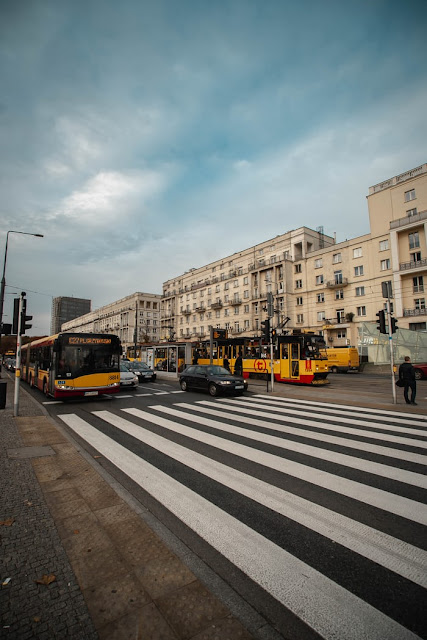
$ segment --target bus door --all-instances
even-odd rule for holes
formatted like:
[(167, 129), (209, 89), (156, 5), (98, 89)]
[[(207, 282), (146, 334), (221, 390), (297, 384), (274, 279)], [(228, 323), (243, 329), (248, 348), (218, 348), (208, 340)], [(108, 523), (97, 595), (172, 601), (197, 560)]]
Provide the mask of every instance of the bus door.
[(299, 343), (292, 343), (288, 346), (290, 346), (290, 378), (299, 378), (300, 374), (299, 368), (300, 354), (300, 347)]

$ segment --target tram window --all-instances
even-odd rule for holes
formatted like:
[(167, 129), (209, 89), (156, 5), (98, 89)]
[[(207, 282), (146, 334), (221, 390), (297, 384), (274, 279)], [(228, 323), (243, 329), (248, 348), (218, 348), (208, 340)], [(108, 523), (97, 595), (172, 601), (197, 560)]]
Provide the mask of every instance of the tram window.
[(282, 345), (282, 359), (288, 359), (288, 345)]
[(292, 359), (299, 359), (299, 345), (296, 343), (292, 343), (291, 346), (291, 355)]

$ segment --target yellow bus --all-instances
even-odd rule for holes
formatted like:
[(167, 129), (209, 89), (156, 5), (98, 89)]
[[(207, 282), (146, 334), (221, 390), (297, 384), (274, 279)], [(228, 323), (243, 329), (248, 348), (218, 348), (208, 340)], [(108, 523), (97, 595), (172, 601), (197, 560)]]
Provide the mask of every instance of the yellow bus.
[(117, 335), (104, 334), (61, 333), (52, 336), (39, 339), (23, 345), (21, 349), (21, 379), (25, 381), (31, 386), (39, 389), (48, 396), (59, 398), (81, 397), (117, 393), (120, 388), (120, 372), (119, 363), (121, 352), (121, 342)]

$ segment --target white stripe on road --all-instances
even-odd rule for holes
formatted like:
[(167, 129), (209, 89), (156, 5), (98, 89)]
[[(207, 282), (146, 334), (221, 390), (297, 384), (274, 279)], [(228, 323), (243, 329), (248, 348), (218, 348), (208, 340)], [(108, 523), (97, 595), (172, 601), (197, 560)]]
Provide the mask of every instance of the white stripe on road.
[(61, 418), (67, 425), (180, 519), (279, 602), (292, 611), (309, 626), (326, 639), (345, 638), (349, 640), (360, 640), (362, 632), (370, 640), (400, 640), (417, 638), (410, 631), (356, 596), (338, 585), (311, 567), (307, 565), (175, 480), (171, 478), (91, 426), (75, 414), (64, 414)]
[[(347, 406), (347, 411), (342, 411), (343, 414), (348, 414), (350, 409), (353, 413), (381, 415), (381, 417), (386, 416), (388, 421), (401, 423), (402, 418), (412, 424), (418, 424), (426, 427), (427, 417), (421, 414), (393, 411), (348, 405), (329, 403), (328, 402), (303, 400), (286, 398), (261, 394), (256, 394), (254, 398), (259, 399), (273, 400), (284, 404), (313, 406), (318, 410), (325, 411), (329, 408), (333, 408), (335, 413), (339, 410), (343, 410)], [(366, 417), (361, 415), (362, 418)]]
[[(287, 433), (311, 439), (377, 454), (397, 459), (401, 459), (423, 465), (427, 465), (427, 455), (418, 454), (401, 450), (337, 436), (314, 432), (309, 430), (276, 423), (270, 420), (286, 420), (285, 416), (271, 415), (271, 410), (263, 406), (264, 411), (255, 411), (240, 404), (236, 406), (223, 405), (217, 402), (201, 401), (193, 405), (182, 403), (175, 406), (191, 406), (197, 411), (224, 418), (224, 413), (220, 410), (237, 412), (249, 415), (252, 418), (241, 417), (233, 415), (233, 419), (252, 426), (259, 426), (283, 433)], [(408, 438), (400, 438), (383, 434), (373, 434), (383, 441), (385, 440), (413, 446), (415, 441)], [(330, 425), (308, 420), (297, 420), (296, 423), (320, 429), (329, 430)], [(368, 437), (372, 437), (371, 432), (356, 431), (352, 429), (350, 434)], [(339, 427), (335, 425), (334, 431), (341, 431)], [(255, 416), (260, 416), (264, 420), (258, 420)], [(422, 447), (427, 449), (427, 443)]]
[(93, 414), (149, 446), (159, 451), (183, 464), (274, 511), (302, 525), (416, 583), (427, 588), (427, 575), (425, 569), (427, 565), (427, 552), (417, 548), (331, 510), (267, 483), (186, 448), (108, 411), (100, 410)]
[[(292, 451), (351, 468), (422, 488), (427, 490), (427, 476), (413, 472), (364, 459), (306, 444), (289, 440), (263, 433), (251, 431), (247, 429), (228, 424), (223, 424), (207, 418), (192, 416), (191, 420), (197, 423), (240, 436), (277, 447), (288, 451)], [(232, 415), (233, 420), (244, 422), (249, 425), (266, 426), (266, 422)], [(156, 407), (156, 409), (173, 416), (180, 417), (180, 411), (169, 407)], [(190, 410), (194, 408), (191, 404), (179, 403), (174, 406)], [(207, 408), (206, 412), (226, 418), (228, 416)], [(239, 407), (228, 407), (228, 410), (239, 411)], [(376, 447), (372, 446), (372, 451), (375, 452)]]
[[(306, 481), (316, 486), (320, 486), (336, 493), (343, 495), (421, 524), (427, 525), (427, 507), (421, 503), (336, 475), (271, 454), (198, 430), (135, 408), (127, 408), (122, 411), (156, 424), (172, 431), (189, 437), (197, 441), (205, 443), (243, 458), (276, 470), (280, 472)], [(194, 421), (194, 416), (184, 412), (179, 412), (180, 418)], [(149, 408), (161, 411), (164, 409), (160, 404)]]

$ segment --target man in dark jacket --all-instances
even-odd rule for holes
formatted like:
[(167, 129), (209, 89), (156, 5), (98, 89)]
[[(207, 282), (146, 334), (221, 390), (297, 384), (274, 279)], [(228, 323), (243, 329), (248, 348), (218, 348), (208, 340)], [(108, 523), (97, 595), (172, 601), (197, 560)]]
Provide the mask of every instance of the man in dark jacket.
[[(399, 377), (404, 383), (404, 397), (407, 404), (416, 405), (415, 399), (416, 395), (416, 383), (415, 370), (410, 361), (410, 357), (405, 355), (404, 361), (399, 368)], [(411, 390), (411, 401), (408, 395), (409, 387)]]
[(234, 373), (236, 375), (242, 376), (243, 374), (243, 364), (242, 353), (240, 352), (237, 357), (235, 362)]

